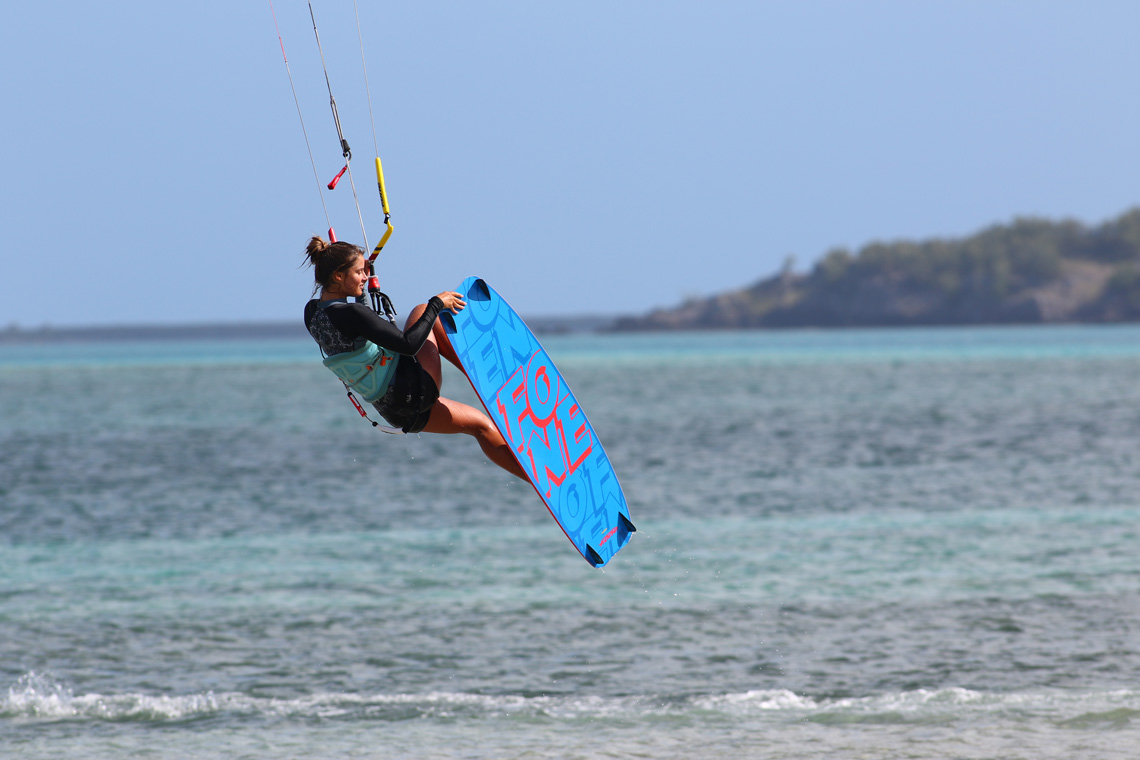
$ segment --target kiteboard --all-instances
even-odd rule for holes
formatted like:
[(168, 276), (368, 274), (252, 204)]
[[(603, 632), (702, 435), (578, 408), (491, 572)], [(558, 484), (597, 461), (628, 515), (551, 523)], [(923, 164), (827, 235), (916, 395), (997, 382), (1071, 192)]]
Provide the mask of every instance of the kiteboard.
[(602, 567), (628, 542), (635, 528), (630, 520), (627, 503), (613, 468), (586, 415), (553, 362), (529, 328), (502, 297), (479, 277), (469, 277), (457, 288), (468, 304), (458, 313), (443, 311), (439, 319), (470, 383), (540, 497), (571, 542), (593, 567)]

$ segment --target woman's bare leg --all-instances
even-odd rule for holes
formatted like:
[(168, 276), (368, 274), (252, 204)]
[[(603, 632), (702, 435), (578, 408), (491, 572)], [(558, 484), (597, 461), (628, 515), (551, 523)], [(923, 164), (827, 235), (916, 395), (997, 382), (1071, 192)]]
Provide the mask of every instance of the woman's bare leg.
[(432, 408), (428, 422), (422, 432), (442, 434), (466, 434), (475, 437), (487, 458), (500, 467), (519, 478), (526, 480), (526, 476), (503, 437), (486, 414), (466, 404), (441, 396)]
[[(429, 420), (422, 432), (442, 434), (467, 434), (475, 438), (488, 459), (508, 472), (522, 479), (528, 480), (501, 434), (487, 415), (471, 406), (441, 396), (432, 408)], [(442, 389), (441, 355), (461, 370), (463, 369), (438, 319), (430, 335), (415, 357), (434, 380), (438, 388)], [(411, 310), (404, 329), (419, 319), (426, 307), (423, 303)]]
[[(440, 356), (444, 358), (462, 371), (462, 366), (452, 347), (441, 322), (437, 319), (434, 324), (432, 331), (417, 357), (437, 382), (437, 387), (441, 387)], [(420, 318), (426, 308), (426, 304), (420, 304), (412, 309), (405, 324), (405, 330)]]

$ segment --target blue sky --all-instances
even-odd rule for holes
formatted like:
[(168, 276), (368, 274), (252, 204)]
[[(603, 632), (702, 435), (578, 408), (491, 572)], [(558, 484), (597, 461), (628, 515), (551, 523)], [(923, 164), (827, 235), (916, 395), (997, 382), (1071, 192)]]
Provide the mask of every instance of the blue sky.
[[(360, 2), (368, 75), (396, 233), (379, 261), (383, 285), (401, 312), (473, 274), (484, 276), (523, 314), (635, 313), (742, 286), (775, 272), (790, 254), (804, 270), (834, 246), (856, 249), (871, 241), (959, 236), (1020, 216), (1072, 218), (1094, 225), (1140, 203), (1139, 4), (1122, 0), (1081, 2), (1016, 1), (608, 2), (520, 2)], [(48, 2), (8, 6), (0, 31), (3, 271), (0, 327), (155, 324), (298, 320), (312, 277), (298, 266), (306, 239), (327, 228), (268, 2)], [(384, 229), (371, 169), (373, 147), (352, 0), (313, 1), (371, 241)], [(276, 12), (322, 183), (342, 164), (306, 3), (277, 0)], [(325, 198), (340, 239), (362, 239), (350, 192), (345, 182)]]

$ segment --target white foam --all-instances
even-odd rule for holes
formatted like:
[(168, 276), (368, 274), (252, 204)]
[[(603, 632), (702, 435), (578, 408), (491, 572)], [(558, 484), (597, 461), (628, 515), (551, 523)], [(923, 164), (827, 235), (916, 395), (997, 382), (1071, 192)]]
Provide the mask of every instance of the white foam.
[(962, 688), (912, 691), (860, 697), (828, 699), (800, 695), (788, 690), (759, 690), (675, 699), (650, 695), (615, 697), (587, 695), (518, 696), (441, 692), (418, 694), (364, 694), (324, 693), (285, 699), (213, 692), (186, 695), (90, 694), (77, 695), (52, 675), (33, 672), (21, 677), (0, 700), (0, 718), (35, 720), (75, 720), (169, 722), (220, 714), (283, 719), (342, 718), (401, 720), (420, 718), (450, 718), (491, 719), (515, 716), (561, 720), (679, 716), (697, 712), (722, 714), (729, 718), (750, 717), (831, 722), (891, 720), (909, 722), (952, 721), (968, 717), (972, 722), (985, 715), (1003, 719), (1061, 721), (1091, 719), (1103, 713), (1119, 721), (1140, 714), (1140, 691), (1091, 692), (984, 693)]
[(111, 720), (177, 720), (191, 716), (214, 712), (220, 709), (219, 700), (211, 693), (174, 697), (133, 694), (110, 696), (91, 694), (77, 696), (50, 674), (31, 672), (22, 677), (8, 690), (7, 697), (0, 700), (0, 716), (49, 719), (88, 718)]
[(693, 698), (693, 704), (700, 709), (737, 711), (741, 709), (748, 710), (814, 710), (818, 705), (812, 698), (798, 695), (788, 690), (754, 690), (742, 693), (733, 693)]
[(1118, 716), (1135, 711), (1140, 717), (1140, 691), (1082, 692), (1054, 691), (1001, 693), (987, 693), (957, 687), (911, 691), (850, 698), (816, 699), (782, 690), (742, 692), (693, 698), (693, 705), (699, 709), (718, 711), (735, 716), (759, 715), (778, 711), (799, 719), (867, 721), (873, 722), (877, 719), (908, 722), (948, 721), (967, 717), (974, 721), (990, 716), (1001, 719), (1063, 721), (1101, 713)]

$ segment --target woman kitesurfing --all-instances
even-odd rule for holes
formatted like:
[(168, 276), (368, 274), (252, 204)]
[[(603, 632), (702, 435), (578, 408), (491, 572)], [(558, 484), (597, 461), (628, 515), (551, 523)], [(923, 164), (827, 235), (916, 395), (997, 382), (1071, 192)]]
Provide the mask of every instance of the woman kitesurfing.
[[(386, 231), (368, 258), (363, 249), (335, 237), (289, 65), (278, 28), (281, 49), (329, 229), (328, 240), (312, 235), (305, 249), (306, 262), (313, 267), (318, 296), (305, 304), (304, 323), (325, 357), (324, 364), (341, 379), (360, 415), (368, 416), (353, 394), (358, 392), (392, 426), (386, 432), (464, 434), (474, 437), (489, 460), (520, 479), (528, 479), (499, 431), (485, 413), (470, 406), (438, 395), (442, 385), (441, 354), (462, 370), (437, 318), (442, 310), (461, 311), (466, 305), (459, 292), (445, 291), (413, 309), (403, 330), (396, 326), (390, 300), (380, 291), (373, 263), (393, 232), (380, 158), (374, 160)], [(343, 133), (311, 3), (309, 9), (328, 88), (333, 117), (345, 164), (327, 187), (331, 192), (347, 172), (366, 247), (367, 240), (351, 167), (351, 150)], [(366, 289), (371, 298), (371, 308), (363, 302)], [(363, 65), (363, 41), (361, 37), (361, 60)], [(373, 118), (373, 140), (377, 143)]]
[[(529, 328), (483, 279), (468, 277), (457, 291), (444, 291), (415, 307), (400, 329), (390, 300), (380, 290), (374, 262), (393, 232), (378, 145), (375, 170), (386, 230), (368, 256), (368, 240), (353, 178), (351, 149), (344, 135), (322, 50), (321, 59), (344, 166), (326, 186), (331, 192), (344, 177), (351, 187), (364, 247), (336, 239), (302, 113), (295, 86), (293, 92), (328, 227), (328, 238), (310, 235), (304, 258), (314, 271), (314, 297), (305, 305), (304, 324), (324, 354), (323, 364), (340, 379), (359, 414), (387, 433), (465, 434), (474, 437), (487, 458), (505, 471), (530, 483), (577, 551), (594, 567), (601, 567), (627, 543), (635, 530), (615, 472), (575, 397)], [(486, 411), (441, 396), (443, 357), (466, 374)], [(386, 428), (371, 420), (357, 394), (393, 427)], [(321, 47), (315, 17), (309, 4), (318, 51)], [(363, 65), (364, 51), (358, 15), (357, 27)], [(463, 312), (470, 297), (475, 315)], [(473, 342), (483, 339), (482, 350), (473, 351)], [(506, 386), (488, 379), (506, 379)], [(374, 145), (377, 131), (372, 117)]]
[(442, 385), (441, 354), (462, 370), (437, 318), (442, 310), (461, 311), (466, 305), (459, 292), (444, 291), (411, 311), (403, 331), (355, 298), (363, 297), (370, 274), (363, 250), (347, 242), (328, 242), (314, 235), (306, 246), (306, 255), (321, 293), (305, 305), (304, 316), (306, 327), (326, 356), (325, 364), (352, 389), (358, 391), (390, 425), (405, 433), (467, 434), (475, 438), (489, 460), (523, 480), (527, 479), (502, 436), (486, 414), (468, 405), (439, 395)]

